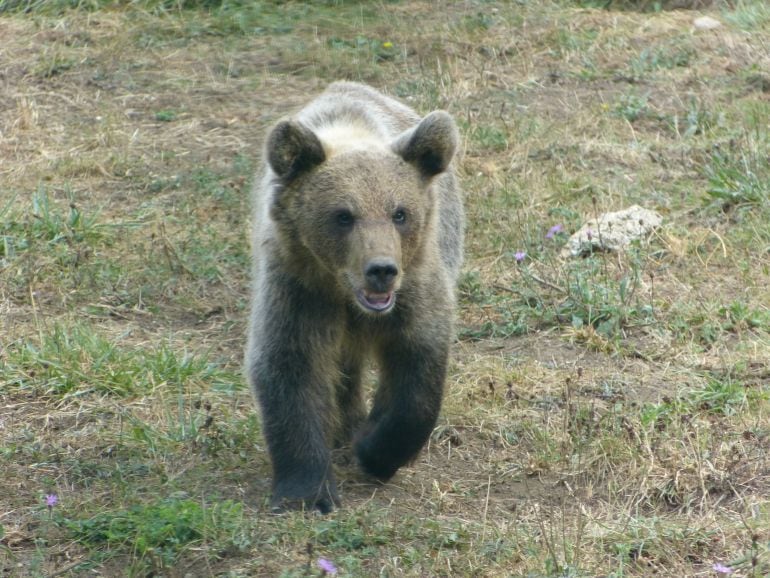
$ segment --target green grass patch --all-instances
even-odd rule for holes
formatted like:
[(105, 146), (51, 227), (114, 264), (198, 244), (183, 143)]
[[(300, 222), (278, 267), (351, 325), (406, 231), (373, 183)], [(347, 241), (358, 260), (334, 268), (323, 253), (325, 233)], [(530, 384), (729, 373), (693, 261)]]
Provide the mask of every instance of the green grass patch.
[(641, 423), (645, 426), (655, 426), (660, 428), (663, 420), (681, 425), (681, 416), (686, 415), (688, 419), (697, 414), (723, 416), (727, 417), (742, 413), (753, 407), (758, 407), (770, 399), (770, 392), (765, 388), (756, 387), (739, 379), (730, 377), (709, 377), (703, 386), (684, 390), (675, 397), (665, 399), (659, 403), (646, 405), (641, 412)]
[(241, 504), (228, 500), (215, 500), (209, 504), (183, 497), (169, 497), (121, 510), (106, 511), (89, 518), (66, 518), (58, 515), (55, 520), (56, 524), (66, 530), (72, 539), (89, 549), (101, 563), (108, 557), (129, 556), (132, 560), (132, 572), (153, 572), (174, 566), (177, 559), (186, 549), (196, 545), (205, 545), (208, 555), (214, 558), (228, 550), (250, 547), (249, 523)]
[(57, 395), (98, 393), (126, 397), (147, 394), (160, 387), (183, 391), (196, 384), (230, 391), (241, 383), (240, 378), (222, 369), (205, 358), (177, 351), (166, 344), (159, 344), (157, 348), (149, 349), (123, 346), (120, 339), (110, 339), (93, 327), (82, 324), (64, 326), (57, 324), (41, 333), (38, 340), (28, 340), (10, 344), (5, 354), (5, 365), (0, 371), (6, 385)]
[[(44, 187), (39, 187), (30, 197), (27, 210), (20, 210), (15, 206), (19, 200), (20, 194), (13, 195), (0, 212), (0, 255), (7, 263), (20, 253), (29, 250), (37, 245), (49, 248), (55, 252), (57, 246), (70, 247), (78, 245), (95, 245), (107, 240), (111, 226), (99, 223), (99, 213), (95, 211), (83, 211), (71, 190), (67, 192), (67, 202), (52, 202), (50, 191)], [(60, 257), (67, 251), (58, 251)]]
[(518, 335), (534, 329), (561, 326), (571, 327), (578, 331), (591, 328), (607, 339), (619, 339), (624, 328), (634, 324), (645, 324), (652, 321), (655, 313), (651, 285), (645, 273), (649, 257), (648, 250), (638, 243), (629, 250), (623, 259), (614, 259), (609, 255), (600, 252), (587, 257), (562, 261), (557, 259), (556, 252), (566, 236), (560, 232), (553, 237), (562, 237), (550, 246), (542, 244), (505, 256), (505, 264), (517, 273), (515, 280), (510, 286), (485, 287), (474, 273), (465, 274), (460, 283), (460, 295), (464, 300), (492, 309), (496, 318), (466, 331), (463, 335), (469, 338)]
[(762, 0), (737, 0), (728, 4), (723, 11), (725, 19), (732, 24), (742, 29), (749, 30), (756, 30), (765, 28), (770, 22), (770, 6)]
[(706, 169), (706, 175), (709, 183), (707, 191), (708, 198), (715, 204), (725, 211), (735, 208), (742, 209), (757, 207), (763, 209), (767, 208), (770, 201), (770, 162), (767, 157), (758, 151), (741, 150), (716, 151)]
[(660, 46), (646, 47), (639, 52), (629, 63), (630, 77), (637, 80), (643, 79), (652, 73), (662, 70), (669, 70), (680, 67), (689, 67), (697, 54), (694, 48), (684, 43), (684, 40), (679, 41), (675, 39)]
[(653, 113), (649, 103), (649, 96), (646, 94), (638, 94), (635, 90), (626, 94), (620, 96), (614, 108), (614, 114), (619, 117), (624, 119), (632, 123), (644, 118), (651, 117)]

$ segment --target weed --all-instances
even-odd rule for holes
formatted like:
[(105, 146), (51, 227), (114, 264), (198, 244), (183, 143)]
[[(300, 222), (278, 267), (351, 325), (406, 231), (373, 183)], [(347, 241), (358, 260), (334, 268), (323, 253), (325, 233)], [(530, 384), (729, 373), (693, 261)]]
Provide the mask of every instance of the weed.
[(746, 302), (734, 301), (732, 303), (718, 308), (718, 317), (721, 321), (720, 326), (723, 331), (731, 332), (739, 334), (744, 331), (759, 330), (766, 332), (770, 330), (770, 312), (750, 307)]
[(706, 191), (711, 201), (715, 203), (725, 211), (735, 208), (750, 206), (766, 207), (770, 201), (770, 162), (755, 149), (754, 151), (738, 150), (716, 150), (705, 170), (709, 185)]
[[(541, 263), (519, 263), (516, 270), (520, 273), (521, 285), (529, 289), (528, 295), (539, 295), (536, 299), (528, 298), (531, 313), (545, 325), (565, 323), (578, 331), (586, 327), (592, 327), (605, 337), (617, 337), (625, 326), (631, 321), (646, 322), (652, 318), (653, 310), (649, 295), (642, 291), (648, 257), (646, 249), (638, 243), (628, 250), (624, 258), (616, 261), (609, 259), (607, 254), (599, 252), (582, 259), (573, 260), (561, 265), (560, 269), (547, 272), (548, 268), (541, 265), (550, 262), (555, 264), (553, 255), (547, 251), (541, 255)], [(545, 237), (563, 234), (552, 228)], [(546, 274), (536, 273), (536, 269), (542, 270)]]
[(684, 138), (691, 138), (697, 136), (708, 136), (716, 132), (718, 128), (724, 126), (724, 118), (722, 114), (710, 112), (696, 97), (689, 97), (687, 111), (682, 116), (676, 115), (672, 118), (673, 130)]
[(632, 123), (651, 114), (651, 110), (648, 101), (648, 95), (645, 94), (641, 95), (634, 93), (630, 93), (621, 96), (615, 107), (614, 112), (617, 116), (623, 118)]
[(638, 81), (644, 78), (650, 74), (660, 70), (668, 70), (680, 67), (688, 67), (691, 63), (696, 53), (692, 47), (671, 42), (670, 44), (654, 47), (649, 47), (645, 48), (635, 57), (629, 62), (630, 77)]

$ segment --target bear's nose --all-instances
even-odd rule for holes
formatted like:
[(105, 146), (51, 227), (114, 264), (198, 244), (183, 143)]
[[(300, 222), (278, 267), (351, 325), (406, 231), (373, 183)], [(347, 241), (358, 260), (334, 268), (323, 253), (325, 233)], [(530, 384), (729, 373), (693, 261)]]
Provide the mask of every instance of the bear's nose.
[(365, 269), (365, 276), (367, 283), (371, 290), (384, 293), (389, 291), (392, 287), (395, 279), (399, 273), (398, 266), (392, 260), (386, 259), (377, 259), (369, 262)]

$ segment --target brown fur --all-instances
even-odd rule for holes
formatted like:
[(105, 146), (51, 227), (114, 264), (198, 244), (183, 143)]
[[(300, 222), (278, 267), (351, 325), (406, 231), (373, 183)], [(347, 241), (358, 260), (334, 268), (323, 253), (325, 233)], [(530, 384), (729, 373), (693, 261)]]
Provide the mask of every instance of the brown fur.
[[(266, 170), (255, 191), (254, 280), (251, 323), (246, 356), (248, 376), (262, 410), (263, 426), (274, 468), (273, 505), (278, 507), (302, 505), (328, 512), (339, 500), (329, 457), (329, 447), (354, 441), (354, 451), (363, 470), (378, 478), (387, 479), (418, 453), (433, 428), (440, 409), (452, 330), (454, 286), (462, 258), (463, 210), (451, 163), (458, 143), (456, 127), (447, 113), (437, 111), (422, 119), (406, 107), (361, 84), (336, 83), (293, 118), (277, 123), (266, 140)], [(368, 416), (361, 391), (361, 366), (371, 354), (378, 362), (382, 377)]]

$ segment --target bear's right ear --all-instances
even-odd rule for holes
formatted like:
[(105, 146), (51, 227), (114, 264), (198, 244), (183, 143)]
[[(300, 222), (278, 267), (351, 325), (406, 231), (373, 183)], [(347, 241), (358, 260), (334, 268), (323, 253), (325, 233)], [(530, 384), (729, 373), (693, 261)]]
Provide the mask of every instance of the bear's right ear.
[(392, 145), (393, 150), (406, 161), (415, 165), (425, 177), (432, 177), (448, 169), (458, 147), (459, 137), (457, 128), (452, 118), (447, 112), (438, 110), (429, 114), (415, 127), (399, 135)]
[(327, 158), (322, 145), (314, 132), (299, 122), (289, 120), (285, 120), (278, 123), (272, 130), (267, 140), (266, 146), (268, 163), (279, 178), (288, 181), (322, 163)]

